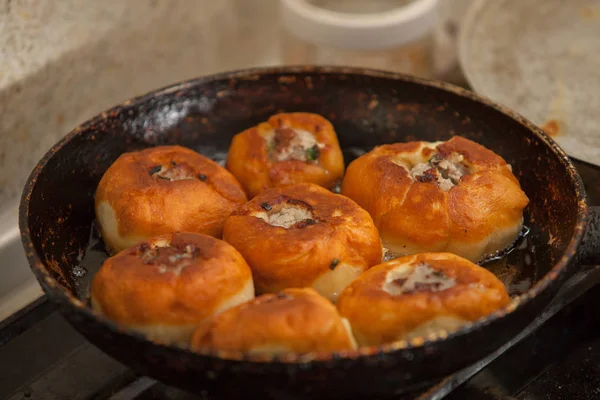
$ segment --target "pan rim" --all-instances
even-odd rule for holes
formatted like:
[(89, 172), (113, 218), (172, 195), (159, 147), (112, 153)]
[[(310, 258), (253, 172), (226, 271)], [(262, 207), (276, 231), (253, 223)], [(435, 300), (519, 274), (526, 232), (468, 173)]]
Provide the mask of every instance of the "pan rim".
[[(299, 66), (259, 67), (233, 70), (178, 82), (129, 99), (116, 105), (78, 125), (49, 149), (34, 168), (27, 180), (21, 196), (19, 210), (19, 225), (22, 241), (28, 261), (44, 291), (54, 303), (68, 303), (86, 316), (97, 321), (114, 333), (131, 336), (173, 352), (182, 352), (191, 355), (217, 358), (226, 361), (242, 361), (246, 362), (300, 364), (330, 361), (334, 359), (353, 359), (402, 351), (422, 349), (459, 336), (466, 335), (499, 319), (519, 309), (565, 274), (570, 263), (575, 256), (587, 225), (588, 207), (583, 183), (578, 173), (568, 157), (555, 141), (534, 124), (516, 112), (468, 90), (445, 82), (426, 79), (403, 74), (368, 68), (329, 66)], [(237, 351), (218, 351), (208, 350), (196, 352), (179, 347), (152, 342), (142, 335), (115, 323), (100, 315), (69, 292), (53, 277), (33, 246), (29, 224), (29, 200), (38, 178), (49, 161), (64, 146), (89, 126), (120, 112), (125, 108), (138, 105), (152, 99), (210, 82), (232, 80), (259, 80), (261, 76), (279, 75), (279, 79), (303, 73), (330, 75), (350, 75), (394, 80), (417, 84), (452, 93), (492, 108), (524, 126), (547, 146), (563, 165), (576, 190), (577, 214), (573, 233), (560, 258), (545, 275), (526, 292), (513, 299), (507, 306), (454, 332), (439, 332), (430, 336), (392, 342), (378, 346), (363, 346), (353, 350), (326, 353), (288, 354), (278, 356), (250, 355)]]

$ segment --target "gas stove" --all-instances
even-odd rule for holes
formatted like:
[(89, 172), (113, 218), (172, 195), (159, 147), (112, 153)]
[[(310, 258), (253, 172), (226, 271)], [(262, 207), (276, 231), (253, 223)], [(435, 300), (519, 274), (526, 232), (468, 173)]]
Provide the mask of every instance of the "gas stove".
[[(400, 396), (399, 400), (460, 400), (465, 399), (518, 400), (556, 399), (583, 400), (600, 399), (600, 326), (596, 304), (600, 304), (600, 266), (584, 268), (564, 286), (549, 307), (520, 334), (488, 357), (421, 391)], [(106, 355), (89, 343), (70, 326), (47, 299), (43, 297), (0, 323), (0, 400), (42, 399), (121, 400), (158, 400), (212, 398), (205, 395), (192, 395), (144, 376), (139, 376), (125, 366)], [(600, 168), (584, 163), (575, 162), (585, 182), (591, 204), (600, 204)]]

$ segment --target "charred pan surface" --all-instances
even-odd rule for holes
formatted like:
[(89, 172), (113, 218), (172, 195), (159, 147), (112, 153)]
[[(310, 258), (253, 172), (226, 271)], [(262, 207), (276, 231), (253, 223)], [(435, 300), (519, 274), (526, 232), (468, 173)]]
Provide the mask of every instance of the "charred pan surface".
[[(534, 125), (507, 108), (491, 103), (471, 92), (449, 85), (388, 73), (352, 68), (286, 67), (248, 70), (211, 76), (178, 84), (123, 103), (82, 124), (57, 143), (40, 161), (26, 183), (21, 200), (19, 222), (26, 255), (44, 291), (64, 315), (89, 340), (111, 356), (145, 374), (194, 392), (229, 398), (245, 398), (249, 392), (269, 398), (281, 396), (343, 398), (359, 395), (390, 397), (445, 376), (484, 357), (522, 329), (548, 304), (567, 274), (576, 269), (569, 265), (585, 230), (588, 209), (581, 179), (563, 151)], [(357, 147), (368, 149), (381, 144), (402, 141), (444, 141), (453, 133), (479, 142), (507, 159), (530, 199), (526, 224), (536, 223), (543, 235), (532, 238), (538, 250), (541, 280), (514, 304), (455, 334), (341, 352), (282, 357), (248, 356), (242, 353), (207, 352), (199, 354), (168, 346), (157, 346), (139, 335), (121, 328), (92, 312), (84, 295), (78, 291), (72, 271), (86, 247), (93, 218), (93, 196), (101, 176), (120, 154), (154, 145), (174, 143), (212, 153), (227, 150), (232, 135), (269, 118), (273, 113), (301, 108), (322, 114), (338, 127), (343, 148)]]

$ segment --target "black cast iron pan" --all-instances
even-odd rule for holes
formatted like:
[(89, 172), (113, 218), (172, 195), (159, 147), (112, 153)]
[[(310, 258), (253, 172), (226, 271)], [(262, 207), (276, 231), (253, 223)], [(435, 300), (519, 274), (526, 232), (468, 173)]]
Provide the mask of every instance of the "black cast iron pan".
[[(563, 282), (583, 264), (600, 263), (599, 216), (588, 210), (582, 182), (566, 155), (541, 130), (513, 112), (451, 85), (371, 70), (340, 68), (289, 67), (247, 70), (206, 77), (182, 83), (130, 100), (105, 112), (73, 130), (44, 156), (27, 181), (20, 207), (20, 227), (26, 255), (45, 292), (75, 328), (106, 353), (144, 374), (192, 391), (232, 397), (253, 395), (280, 398), (355, 398), (359, 396), (390, 396), (423, 385), (463, 368), (493, 351), (523, 329), (551, 300)], [(94, 216), (93, 196), (102, 174), (121, 153), (150, 146), (178, 143), (217, 159), (224, 157), (232, 136), (280, 111), (304, 111), (318, 113), (333, 121), (348, 162), (355, 148), (369, 149), (378, 144), (414, 140), (445, 140), (456, 134), (472, 139), (502, 155), (512, 166), (530, 200), (525, 223), (535, 228), (529, 238), (535, 245), (537, 282), (506, 308), (450, 336), (398, 343), (315, 359), (308, 355), (271, 359), (222, 359), (218, 353), (197, 355), (182, 349), (157, 345), (94, 314), (88, 305), (86, 281), (81, 276), (80, 260), (86, 256)], [(105, 255), (95, 261), (98, 267)]]

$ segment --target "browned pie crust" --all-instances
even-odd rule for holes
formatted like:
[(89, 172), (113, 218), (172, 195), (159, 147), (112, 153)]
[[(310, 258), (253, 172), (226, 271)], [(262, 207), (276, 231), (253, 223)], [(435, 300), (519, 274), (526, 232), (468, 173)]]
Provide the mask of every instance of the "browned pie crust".
[(225, 218), (233, 211), (247, 200), (242, 187), (228, 171), (213, 161), (192, 150), (179, 146), (160, 146), (123, 154), (106, 171), (98, 186), (95, 198), (96, 215), (105, 243), (113, 252), (117, 252), (153, 236), (177, 231), (202, 233), (217, 237), (221, 235)]
[(91, 288), (92, 306), (106, 317), (118, 323), (149, 335), (153, 339), (166, 342), (185, 343), (200, 322), (217, 313), (255, 297), (251, 272), (248, 265), (238, 251), (225, 242), (207, 235), (190, 233), (174, 233), (155, 237), (136, 246), (126, 249), (107, 259), (94, 277)]
[(310, 288), (286, 289), (278, 293), (262, 295), (248, 302), (217, 315), (198, 329), (192, 339), (191, 350), (212, 349), (224, 351), (235, 351), (268, 354), (322, 352), (349, 350), (356, 347), (355, 343), (347, 324), (339, 315), (334, 305)]
[(456, 135), (448, 141), (435, 143), (415, 142), (382, 145), (353, 161), (348, 168), (342, 184), (341, 193), (351, 198), (370, 213), (381, 234), (384, 246), (398, 255), (414, 254), (429, 251), (445, 251), (455, 253), (473, 261), (506, 248), (515, 240), (521, 229), (524, 209), (528, 203), (528, 198), (521, 189), (518, 181), (505, 161), (495, 153), (476, 143)]
[[(369, 267), (380, 262), (382, 250), (379, 235), (368, 213), (347, 197), (335, 194), (315, 184), (303, 183), (265, 191), (234, 212), (225, 222), (224, 239), (238, 249), (248, 262), (253, 272), (255, 284), (259, 293), (280, 291), (285, 288), (313, 286), (323, 295), (333, 300), (349, 282)], [(287, 216), (298, 210), (298, 218), (289, 220), (288, 226), (283, 226)]]
[(339, 297), (337, 305), (341, 315), (349, 320), (359, 345), (376, 345), (430, 334), (455, 330), (468, 323), (482, 318), (508, 304), (509, 298), (505, 287), (497, 277), (484, 268), (478, 266), (465, 259), (449, 253), (423, 253), (416, 255), (406, 256), (375, 266), (363, 274), (346, 288)]
[[(267, 122), (263, 122), (236, 135), (230, 145), (227, 162), (227, 167), (243, 186), (250, 199), (268, 188), (305, 182), (314, 183), (330, 189), (342, 178), (344, 170), (343, 156), (332, 124), (326, 119), (316, 114), (315, 113), (282, 113), (271, 116)], [(302, 133), (302, 141), (298, 132)]]

